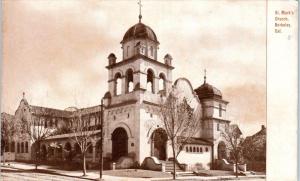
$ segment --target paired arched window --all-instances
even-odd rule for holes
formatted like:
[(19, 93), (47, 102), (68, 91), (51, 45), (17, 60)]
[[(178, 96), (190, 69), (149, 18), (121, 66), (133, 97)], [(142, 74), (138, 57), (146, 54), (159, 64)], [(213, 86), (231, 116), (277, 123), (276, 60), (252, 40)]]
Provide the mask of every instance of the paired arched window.
[(126, 93), (132, 92), (133, 90), (133, 71), (132, 69), (128, 69), (126, 73)]
[(121, 79), (121, 74), (119, 73), (118, 72), (115, 76), (114, 81), (115, 79), (115, 87), (114, 94), (116, 95), (120, 95), (121, 93), (121, 88), (122, 84)]
[(153, 71), (150, 69), (148, 69), (147, 72), (147, 91), (154, 93), (155, 93), (154, 88), (154, 77), (155, 79)]

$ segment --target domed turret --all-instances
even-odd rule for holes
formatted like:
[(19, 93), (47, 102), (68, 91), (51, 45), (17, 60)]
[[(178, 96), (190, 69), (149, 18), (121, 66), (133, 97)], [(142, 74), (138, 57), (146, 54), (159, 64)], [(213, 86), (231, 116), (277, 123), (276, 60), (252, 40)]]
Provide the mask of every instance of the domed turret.
[(117, 59), (114, 53), (110, 53), (108, 57), (109, 63), (109, 65), (112, 65), (116, 63), (116, 59)]
[(222, 94), (220, 90), (213, 86), (207, 83), (206, 82), (206, 68), (204, 71), (204, 82), (201, 86), (196, 89), (195, 90), (196, 93), (199, 99), (211, 99), (213, 98), (222, 99)]
[(196, 93), (199, 99), (211, 99), (213, 98), (222, 99), (222, 94), (220, 90), (213, 86), (205, 82), (205, 83), (201, 85), (201, 86), (196, 89), (195, 90)]

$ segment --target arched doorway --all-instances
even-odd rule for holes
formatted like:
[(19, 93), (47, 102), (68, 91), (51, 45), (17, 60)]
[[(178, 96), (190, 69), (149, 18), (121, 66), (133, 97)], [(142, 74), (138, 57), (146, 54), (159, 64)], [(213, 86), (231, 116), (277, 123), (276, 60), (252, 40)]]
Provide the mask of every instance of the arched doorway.
[(122, 128), (116, 128), (112, 134), (112, 159), (113, 161), (117, 161), (120, 157), (125, 156), (127, 156), (128, 152), (128, 136), (126, 130)]
[(226, 146), (224, 142), (222, 140), (220, 143), (219, 141), (218, 148), (218, 159), (226, 159), (227, 158), (226, 153)]
[(47, 158), (47, 150), (45, 145), (42, 145), (41, 150), (41, 158), (42, 160), (46, 160)]
[(158, 129), (157, 129), (152, 133), (151, 138), (152, 143), (151, 146), (151, 154), (156, 157), (160, 160), (166, 160), (167, 158), (166, 150), (167, 144), (167, 142), (168, 138), (165, 130), (161, 128), (160, 128)]

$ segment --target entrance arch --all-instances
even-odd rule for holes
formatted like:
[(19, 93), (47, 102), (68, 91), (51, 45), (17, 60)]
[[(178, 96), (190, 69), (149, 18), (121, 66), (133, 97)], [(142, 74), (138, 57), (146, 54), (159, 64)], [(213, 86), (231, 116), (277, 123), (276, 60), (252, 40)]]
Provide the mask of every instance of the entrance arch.
[(165, 130), (161, 128), (158, 128), (152, 133), (151, 138), (151, 155), (156, 157), (160, 160), (166, 160), (167, 158), (167, 152), (166, 147), (167, 149), (167, 143), (168, 137)]
[(220, 143), (219, 141), (218, 148), (218, 159), (226, 159), (227, 158), (226, 153), (226, 146), (224, 142), (222, 140)]
[(42, 145), (41, 150), (41, 159), (44, 160), (42, 161), (47, 160), (47, 150), (45, 145)]
[(112, 134), (112, 159), (113, 161), (117, 161), (120, 157), (129, 155), (128, 154), (128, 136), (126, 130), (123, 128), (119, 127), (114, 130)]

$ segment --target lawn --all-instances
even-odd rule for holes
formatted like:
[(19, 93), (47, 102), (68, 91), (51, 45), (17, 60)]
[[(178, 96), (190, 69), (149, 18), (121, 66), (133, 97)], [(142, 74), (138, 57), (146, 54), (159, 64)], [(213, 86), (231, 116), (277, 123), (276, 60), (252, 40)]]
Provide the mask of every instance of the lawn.
[(126, 177), (143, 178), (168, 178), (172, 176), (170, 173), (168, 173), (157, 171), (146, 170), (138, 169), (123, 169), (121, 170), (107, 170), (103, 171), (103, 174), (106, 175), (115, 176)]

